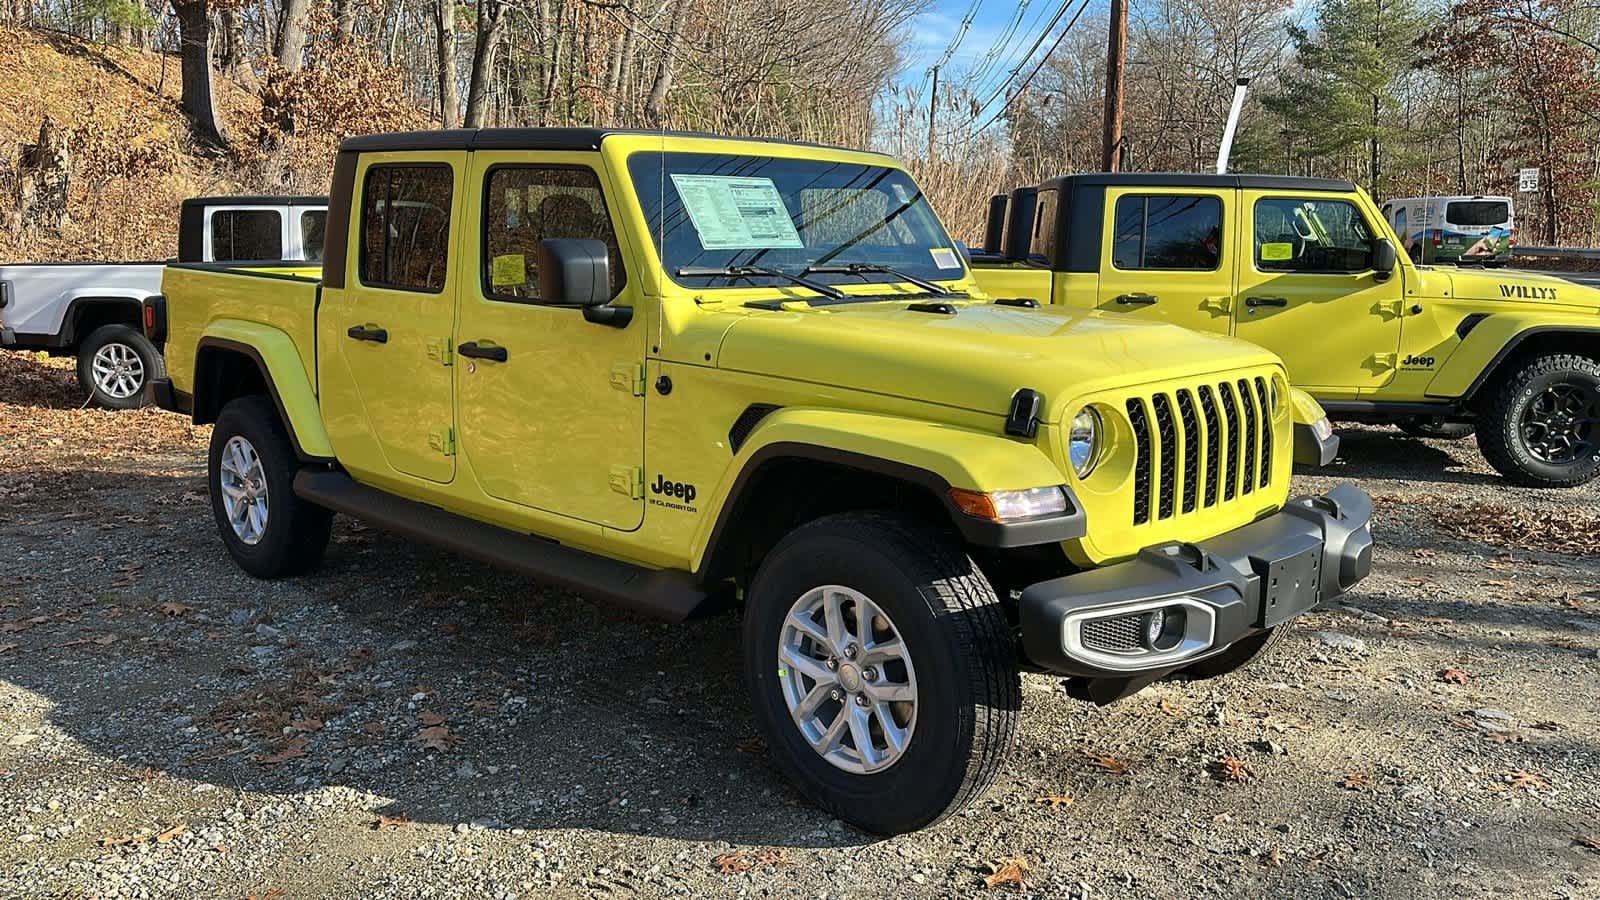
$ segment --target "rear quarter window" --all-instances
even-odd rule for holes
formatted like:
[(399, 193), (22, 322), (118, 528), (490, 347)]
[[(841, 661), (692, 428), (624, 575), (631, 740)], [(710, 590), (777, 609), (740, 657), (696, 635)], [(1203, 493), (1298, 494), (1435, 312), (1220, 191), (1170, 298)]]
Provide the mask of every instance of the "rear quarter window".
[(211, 216), (211, 243), (212, 259), (216, 261), (277, 260), (283, 258), (282, 216), (278, 210), (215, 210)]

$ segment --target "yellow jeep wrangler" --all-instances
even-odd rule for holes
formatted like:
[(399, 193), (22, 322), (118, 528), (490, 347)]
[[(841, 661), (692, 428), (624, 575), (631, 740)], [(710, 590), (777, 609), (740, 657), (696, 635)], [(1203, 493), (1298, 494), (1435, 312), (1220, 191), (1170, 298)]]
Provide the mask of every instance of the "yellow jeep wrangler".
[(1509, 479), (1528, 486), (1577, 486), (1600, 474), (1600, 290), (1530, 272), (1417, 265), (1367, 194), (1347, 181), (1258, 175), (1101, 174), (1064, 176), (993, 199), (984, 253), (975, 256), (974, 275), (986, 292), (1001, 297), (1025, 297), (1127, 320), (1152, 320), (1249, 340), (1281, 356), (1295, 385), (1314, 395), (1334, 419), (1394, 423), (1415, 436), (1464, 437), (1475, 429), (1485, 459)]
[(1288, 498), (1294, 419), (1319, 420), (1315, 402), (1292, 393), (1277, 357), (1250, 344), (1161, 324), (1112, 321), (980, 295), (960, 254), (911, 177), (889, 156), (805, 144), (585, 129), (482, 130), (365, 136), (344, 142), (336, 161), (322, 275), (172, 264), (146, 325), (166, 349), (169, 377), (150, 388), (158, 404), (212, 424), (209, 488), (222, 544), (245, 571), (267, 578), (308, 571), (322, 557), (335, 511), (672, 620), (726, 600), (743, 605), (744, 667), (755, 717), (779, 766), (824, 809), (875, 832), (901, 832), (940, 820), (982, 793), (1007, 756), (1021, 706), (1020, 665), (1063, 672), (1081, 697), (1108, 703), (1172, 672), (1219, 676), (1259, 656), (1297, 615), (1349, 589), (1371, 569), (1370, 499), (1349, 485), (1321, 497)]

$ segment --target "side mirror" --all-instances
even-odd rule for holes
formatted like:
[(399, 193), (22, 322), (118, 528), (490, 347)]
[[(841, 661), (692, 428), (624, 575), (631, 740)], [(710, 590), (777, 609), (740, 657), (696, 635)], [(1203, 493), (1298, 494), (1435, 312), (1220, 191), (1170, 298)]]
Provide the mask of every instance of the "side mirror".
[(1392, 276), (1397, 262), (1397, 252), (1395, 246), (1390, 240), (1385, 238), (1375, 241), (1372, 251), (1372, 269), (1379, 280), (1385, 280)]
[(605, 242), (591, 239), (546, 239), (540, 242), (538, 253), (538, 277), (540, 297), (544, 302), (585, 307), (604, 306), (610, 299), (609, 254)]

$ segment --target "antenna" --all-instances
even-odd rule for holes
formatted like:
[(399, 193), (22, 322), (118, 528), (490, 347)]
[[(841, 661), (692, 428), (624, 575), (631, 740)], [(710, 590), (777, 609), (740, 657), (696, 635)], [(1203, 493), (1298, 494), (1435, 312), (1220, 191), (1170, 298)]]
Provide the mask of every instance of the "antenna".
[(1216, 165), (1216, 173), (1220, 175), (1227, 172), (1232, 147), (1239, 118), (1250, 81), (1249, 77), (1238, 77), (1236, 81), (1235, 91), (1229, 116), (1219, 149)]

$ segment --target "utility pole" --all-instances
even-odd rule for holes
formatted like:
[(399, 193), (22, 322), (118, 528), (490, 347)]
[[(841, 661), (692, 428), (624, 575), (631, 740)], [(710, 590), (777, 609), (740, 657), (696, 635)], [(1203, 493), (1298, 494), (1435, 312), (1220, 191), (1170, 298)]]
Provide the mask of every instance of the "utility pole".
[(930, 99), (927, 154), (930, 161), (932, 161), (935, 137), (935, 127), (937, 104), (937, 95), (940, 67), (936, 64), (932, 69), (932, 85), (930, 93)]
[(1128, 19), (1127, 0), (1111, 0), (1104, 114), (1103, 147), (1103, 171), (1115, 172), (1120, 170), (1123, 112), (1124, 106), (1123, 97)]

